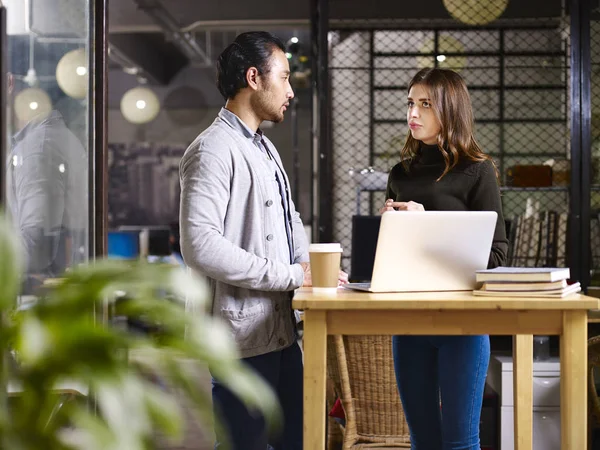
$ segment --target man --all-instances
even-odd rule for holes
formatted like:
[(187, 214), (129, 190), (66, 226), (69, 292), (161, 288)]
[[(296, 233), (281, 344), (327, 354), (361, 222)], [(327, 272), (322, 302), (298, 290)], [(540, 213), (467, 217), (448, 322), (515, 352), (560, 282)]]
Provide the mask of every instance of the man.
[[(180, 164), (181, 192), (180, 228), (182, 252), (185, 264), (209, 278), (212, 295), (212, 312), (228, 323), (245, 362), (255, 369), (272, 387), (277, 394), (284, 413), (284, 428), (279, 439), (267, 436), (263, 419), (252, 416), (239, 401), (217, 381), (213, 380), (213, 402), (223, 421), (235, 450), (265, 450), (268, 444), (278, 450), (302, 450), (302, 355), (296, 340), (295, 318), (290, 304), (293, 290), (311, 282), (305, 233), (289, 191), (289, 182), (276, 149), (258, 127), (263, 120), (281, 122), (294, 94), (290, 85), (290, 68), (280, 40), (265, 31), (240, 34), (218, 58), (218, 87), (226, 102), (215, 121), (188, 148)], [(218, 435), (215, 448), (222, 448), (223, 437)]]
[[(87, 171), (88, 167), (86, 152), (79, 140), (67, 126), (60, 112), (53, 110), (48, 114), (37, 116), (25, 124), (15, 118), (15, 127), (18, 131), (13, 138), (11, 150), (7, 160), (7, 199), (8, 211), (21, 238), (26, 260), (26, 273), (22, 294), (35, 293), (36, 289), (46, 278), (59, 276), (66, 268), (83, 262), (87, 259), (88, 189)], [(9, 96), (13, 89), (13, 76), (8, 74)]]

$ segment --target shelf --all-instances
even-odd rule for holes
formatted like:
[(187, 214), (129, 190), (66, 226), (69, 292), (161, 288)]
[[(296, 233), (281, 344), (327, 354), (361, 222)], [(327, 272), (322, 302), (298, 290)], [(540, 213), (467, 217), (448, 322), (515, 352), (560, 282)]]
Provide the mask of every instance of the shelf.
[[(522, 152), (524, 153), (506, 153), (502, 154), (494, 153), (485, 153), (489, 156), (496, 160), (503, 159), (513, 159), (526, 158), (530, 159), (534, 158), (551, 159), (549, 158), (559, 159), (563, 160), (568, 158), (568, 156), (564, 154), (552, 153), (533, 153), (535, 152), (528, 153)], [(391, 158), (399, 158), (400, 148), (398, 150), (387, 152), (377, 152), (373, 154), (374, 158), (390, 159)], [(600, 191), (600, 186), (598, 188)]]
[[(566, 119), (548, 118), (541, 119), (537, 118), (535, 119), (485, 119), (475, 120), (476, 124), (532, 124), (538, 124), (559, 123), (566, 124)], [(406, 119), (374, 119), (373, 122), (375, 124), (406, 124)]]
[[(568, 186), (559, 186), (537, 187), (519, 187), (505, 186), (501, 186), (500, 191), (528, 192), (568, 192), (569, 188)], [(376, 192), (385, 191), (385, 189), (373, 188), (361, 188), (357, 191), (364, 192)], [(600, 186), (591, 189), (600, 191)]]
[[(497, 85), (469, 85), (468, 87), (469, 91), (482, 90), (486, 91), (495, 90), (530, 90), (534, 91), (539, 90), (565, 90), (567, 85), (559, 85), (549, 84), (547, 85), (507, 85), (503, 86)], [(391, 85), (389, 86), (374, 86), (372, 90), (379, 91), (408, 91), (408, 86), (403, 86)], [(377, 70), (394, 70), (396, 69), (380, 68)], [(396, 70), (402, 70), (401, 68)]]
[(356, 188), (357, 192), (384, 192), (387, 190), (384, 188)]
[(508, 191), (513, 192), (569, 192), (569, 186), (558, 186), (536, 187), (519, 187), (505, 186), (501, 186), (499, 191), (504, 192)]
[(486, 153), (490, 156), (494, 158), (520, 158), (524, 157), (531, 158), (535, 157), (544, 158), (558, 158), (565, 159), (569, 157), (562, 153), (537, 153), (533, 152), (511, 153), (506, 153), (501, 154), (495, 153)]
[(499, 58), (500, 56), (509, 57), (556, 57), (565, 58), (565, 53), (561, 51), (551, 52), (522, 51), (518, 52), (501, 52), (497, 51), (493, 52), (443, 52), (439, 51), (437, 52), (430, 52), (426, 53), (420, 52), (373, 52), (373, 57), (435, 57), (439, 54), (443, 53), (446, 57), (462, 57), (466, 56), (483, 57), (494, 57)]
[[(503, 192), (568, 192), (570, 188), (569, 186), (559, 186), (537, 187), (520, 187), (504, 186), (500, 186), (500, 191)], [(385, 189), (373, 188), (375, 189), (367, 188), (361, 188), (360, 191), (363, 192), (380, 192), (385, 191)], [(593, 186), (589, 189), (595, 192), (600, 192), (600, 186)]]

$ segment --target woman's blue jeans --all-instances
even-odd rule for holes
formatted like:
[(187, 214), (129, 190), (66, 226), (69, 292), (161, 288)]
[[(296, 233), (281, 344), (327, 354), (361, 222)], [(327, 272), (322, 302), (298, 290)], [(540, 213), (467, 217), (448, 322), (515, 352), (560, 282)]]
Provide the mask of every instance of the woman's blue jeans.
[(479, 427), (485, 382), (490, 356), (489, 336), (393, 336), (393, 351), (395, 370), (398, 387), (410, 432), (412, 450), (480, 450)]

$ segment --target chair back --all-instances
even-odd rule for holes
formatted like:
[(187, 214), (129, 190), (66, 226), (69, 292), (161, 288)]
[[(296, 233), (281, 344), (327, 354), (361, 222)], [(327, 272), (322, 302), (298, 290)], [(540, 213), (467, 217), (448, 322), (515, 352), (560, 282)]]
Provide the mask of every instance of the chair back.
[[(391, 336), (333, 336), (329, 345), (335, 356), (338, 368), (329, 373), (332, 378), (338, 377), (339, 381), (334, 381), (334, 386), (339, 390), (346, 416), (347, 421), (344, 433), (344, 449), (361, 448), (375, 447), (386, 448), (381, 445), (397, 448), (410, 448), (410, 436), (397, 388), (393, 364)], [(330, 360), (329, 367), (334, 364)]]

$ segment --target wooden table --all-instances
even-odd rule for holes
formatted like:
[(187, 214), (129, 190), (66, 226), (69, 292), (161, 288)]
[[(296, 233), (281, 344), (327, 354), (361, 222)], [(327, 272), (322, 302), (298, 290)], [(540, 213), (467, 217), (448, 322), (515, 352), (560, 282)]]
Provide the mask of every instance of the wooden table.
[(326, 377), (327, 335), (390, 335), (401, 334), (424, 335), (475, 335), (480, 334), (513, 335), (514, 383), (515, 450), (532, 450), (533, 335), (560, 335), (561, 393), (561, 449), (566, 450), (585, 450), (587, 442), (587, 310), (599, 308), (599, 299), (577, 294), (561, 299), (498, 297), (493, 298), (475, 297), (469, 292), (448, 292), (377, 294), (362, 293), (343, 289), (332, 295), (314, 294), (310, 288), (301, 288), (294, 295), (293, 308), (304, 310), (304, 450), (325, 450)]

